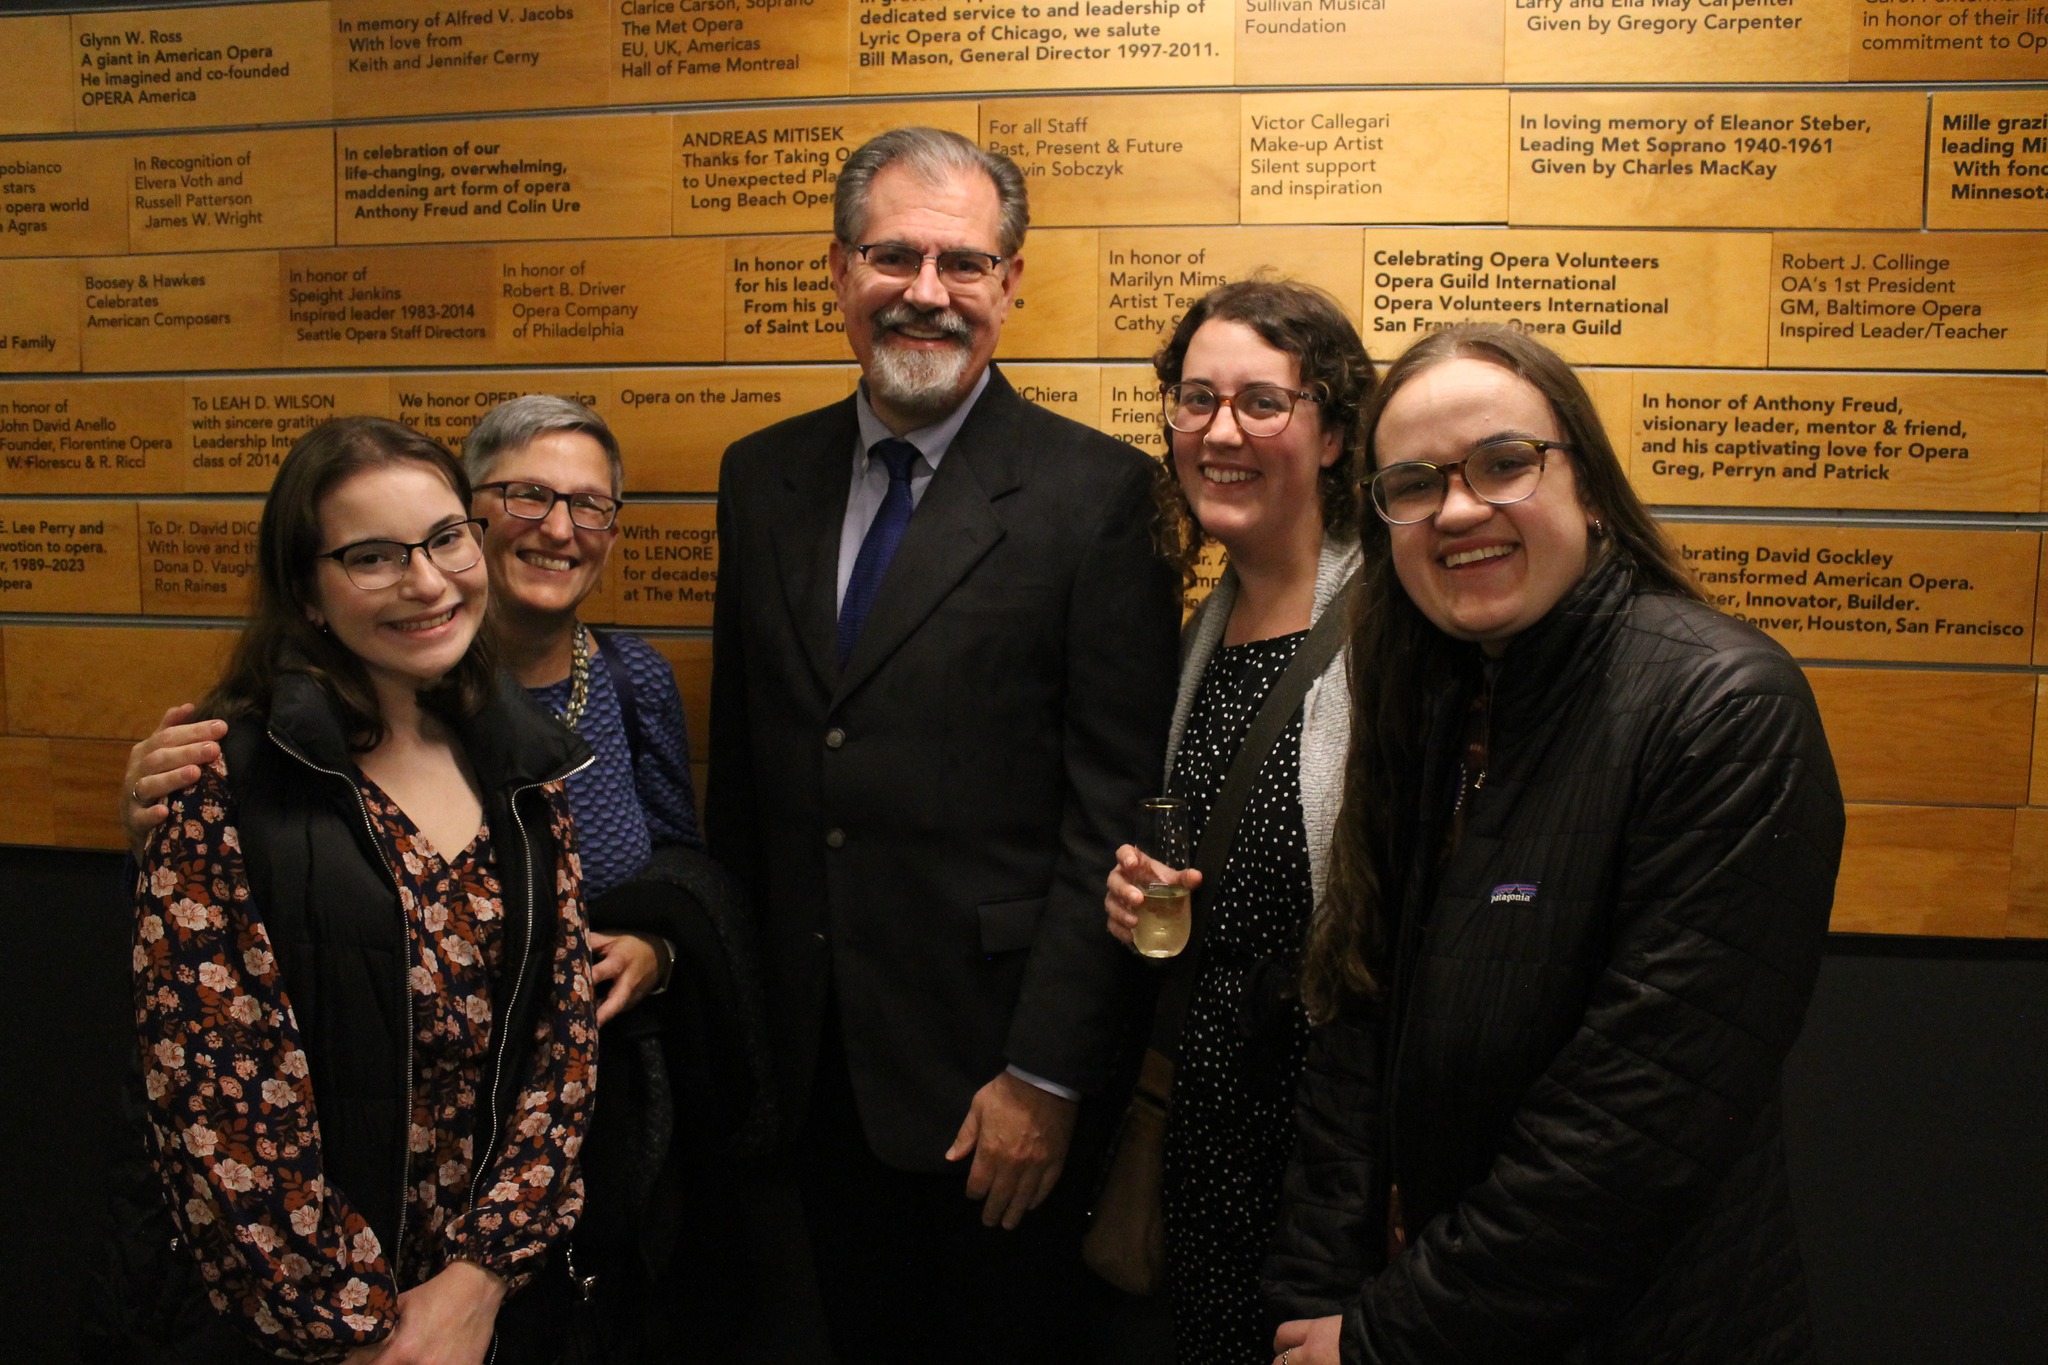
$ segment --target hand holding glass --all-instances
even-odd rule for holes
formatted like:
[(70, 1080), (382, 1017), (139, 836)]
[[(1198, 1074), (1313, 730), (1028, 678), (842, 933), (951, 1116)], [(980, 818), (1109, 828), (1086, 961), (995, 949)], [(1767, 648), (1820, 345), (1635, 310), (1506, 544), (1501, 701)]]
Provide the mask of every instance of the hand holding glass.
[(1178, 955), (1188, 944), (1191, 924), (1191, 890), (1181, 870), (1192, 860), (1185, 804), (1173, 797), (1153, 797), (1141, 802), (1138, 839), (1145, 861), (1134, 880), (1144, 896), (1138, 910), (1132, 946), (1143, 956), (1163, 959)]

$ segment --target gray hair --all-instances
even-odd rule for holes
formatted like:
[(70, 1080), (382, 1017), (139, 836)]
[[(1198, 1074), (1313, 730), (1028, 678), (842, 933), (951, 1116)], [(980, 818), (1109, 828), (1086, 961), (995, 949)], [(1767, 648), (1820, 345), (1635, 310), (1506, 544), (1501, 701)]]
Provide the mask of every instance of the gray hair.
[(528, 394), (502, 402), (486, 413), (465, 438), (461, 457), (472, 485), (485, 484), (501, 455), (522, 449), (541, 436), (558, 431), (578, 431), (588, 434), (603, 447), (609, 465), (611, 491), (615, 498), (622, 493), (623, 465), (619, 442), (599, 414), (574, 399), (546, 394)]
[(1000, 206), (998, 251), (1006, 258), (1021, 250), (1029, 220), (1028, 197), (1023, 173), (1008, 156), (983, 149), (961, 134), (930, 127), (905, 127), (878, 134), (852, 153), (840, 170), (836, 184), (833, 229), (836, 237), (847, 246), (859, 246), (865, 229), (868, 195), (874, 177), (885, 168), (896, 164), (924, 184), (937, 184), (956, 174), (984, 174), (997, 190)]

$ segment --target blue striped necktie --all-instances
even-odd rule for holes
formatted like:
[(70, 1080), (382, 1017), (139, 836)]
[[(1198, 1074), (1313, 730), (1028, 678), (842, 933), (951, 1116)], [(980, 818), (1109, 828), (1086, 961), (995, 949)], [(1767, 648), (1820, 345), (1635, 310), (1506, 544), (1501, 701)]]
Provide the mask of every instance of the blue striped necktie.
[(910, 442), (894, 437), (878, 442), (869, 450), (869, 459), (883, 461), (890, 475), (889, 488), (862, 542), (847, 585), (837, 623), (836, 650), (838, 663), (843, 669), (913, 512), (911, 469), (921, 452)]

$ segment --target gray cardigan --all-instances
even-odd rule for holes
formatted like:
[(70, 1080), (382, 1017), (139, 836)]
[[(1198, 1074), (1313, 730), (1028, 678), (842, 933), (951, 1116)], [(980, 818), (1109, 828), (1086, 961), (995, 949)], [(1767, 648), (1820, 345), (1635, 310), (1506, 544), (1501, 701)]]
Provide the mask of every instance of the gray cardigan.
[[(1300, 772), (1301, 798), (1315, 905), (1320, 908), (1326, 888), (1328, 860), (1350, 741), (1350, 705), (1346, 651), (1342, 650), (1311, 686), (1304, 701)], [(1175, 757), (1207, 664), (1222, 641), (1239, 588), (1235, 571), (1226, 567), (1216, 587), (1194, 613), (1183, 630), (1178, 694), (1169, 735), (1165, 777), (1170, 782)], [(1311, 622), (1319, 617), (1362, 560), (1357, 539), (1325, 536), (1320, 552)]]

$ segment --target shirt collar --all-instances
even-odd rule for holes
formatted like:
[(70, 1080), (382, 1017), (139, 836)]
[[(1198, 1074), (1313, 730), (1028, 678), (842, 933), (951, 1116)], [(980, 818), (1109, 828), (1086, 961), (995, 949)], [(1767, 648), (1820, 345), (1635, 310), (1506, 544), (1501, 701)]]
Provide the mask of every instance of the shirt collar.
[[(953, 411), (936, 423), (908, 432), (902, 437), (918, 449), (925, 464), (935, 471), (990, 380), (991, 369), (985, 366), (980, 376), (965, 398)], [(856, 391), (856, 411), (859, 434), (859, 448), (856, 454), (855, 472), (866, 472), (869, 451), (877, 443), (895, 435), (872, 411), (866, 382), (863, 377)]]

